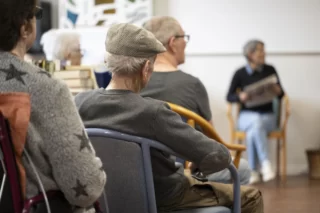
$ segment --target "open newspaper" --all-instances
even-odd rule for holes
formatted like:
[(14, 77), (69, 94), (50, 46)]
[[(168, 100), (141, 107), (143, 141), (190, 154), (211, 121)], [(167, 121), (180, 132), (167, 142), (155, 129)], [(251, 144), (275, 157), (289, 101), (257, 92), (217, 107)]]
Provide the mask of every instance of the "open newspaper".
[(276, 95), (273, 91), (271, 86), (277, 83), (277, 77), (276, 75), (272, 75), (268, 77), (261, 80), (257, 82), (244, 87), (243, 91), (247, 93), (249, 97), (249, 101), (245, 102), (245, 106), (248, 108), (259, 106), (268, 103), (272, 102)]

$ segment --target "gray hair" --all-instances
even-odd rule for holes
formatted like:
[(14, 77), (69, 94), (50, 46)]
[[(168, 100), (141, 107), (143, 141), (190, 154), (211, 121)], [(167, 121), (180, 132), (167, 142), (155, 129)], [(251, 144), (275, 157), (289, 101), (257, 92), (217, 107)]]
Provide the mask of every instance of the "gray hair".
[(254, 52), (259, 44), (264, 45), (264, 44), (261, 40), (253, 39), (254, 40), (249, 40), (245, 45), (243, 49), (243, 53), (247, 60), (250, 58), (248, 58), (249, 54), (250, 54)]
[(140, 72), (145, 64), (148, 60), (151, 62), (152, 68), (155, 60), (156, 56), (154, 56), (150, 58), (143, 58), (127, 56), (110, 54), (111, 53), (107, 53), (106, 56), (105, 61), (107, 66), (109, 70), (112, 74), (123, 75), (134, 75)]
[(65, 55), (71, 52), (75, 45), (81, 44), (80, 43), (80, 36), (78, 33), (74, 32), (64, 32), (58, 34), (56, 39), (54, 43), (55, 43), (53, 50), (53, 54), (52, 55), (54, 60), (64, 60)]
[(175, 18), (167, 16), (162, 16), (160, 17), (154, 17), (145, 23), (144, 23), (143, 27), (147, 30), (153, 33), (158, 40), (165, 46), (168, 42), (171, 37), (178, 35), (181, 30), (181, 27), (179, 23)]

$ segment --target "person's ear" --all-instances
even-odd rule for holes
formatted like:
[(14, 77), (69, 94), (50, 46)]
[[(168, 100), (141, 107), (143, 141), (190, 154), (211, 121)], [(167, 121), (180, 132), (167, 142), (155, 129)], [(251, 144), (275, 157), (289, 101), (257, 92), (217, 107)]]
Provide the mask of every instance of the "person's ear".
[(150, 72), (152, 72), (151, 68), (151, 64), (150, 60), (147, 60), (147, 61), (143, 67), (142, 72), (142, 77), (143, 81), (147, 81), (149, 77)]
[(21, 26), (20, 30), (20, 34), (22, 38), (26, 39), (30, 33), (30, 30), (33, 30), (29, 28), (31, 28), (30, 23), (29, 24), (26, 20), (22, 26)]
[(177, 51), (176, 45), (175, 40), (176, 42), (175, 37), (171, 37), (168, 42), (168, 47), (170, 48), (168, 48), (171, 52), (176, 53)]

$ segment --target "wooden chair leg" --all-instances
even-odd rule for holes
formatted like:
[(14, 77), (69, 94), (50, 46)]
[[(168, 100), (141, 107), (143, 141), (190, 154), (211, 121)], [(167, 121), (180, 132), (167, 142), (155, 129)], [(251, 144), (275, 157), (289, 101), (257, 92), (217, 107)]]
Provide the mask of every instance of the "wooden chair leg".
[(236, 168), (239, 169), (239, 166), (242, 152), (240, 151), (236, 151), (235, 158), (234, 156), (234, 161), (233, 162)]
[(287, 176), (286, 172), (287, 162), (286, 163), (287, 159), (287, 155), (286, 140), (286, 136), (287, 135), (283, 134), (282, 143), (282, 158), (281, 162), (282, 161), (281, 178), (281, 182), (286, 182), (286, 176)]
[(276, 174), (279, 179), (280, 175), (280, 165), (281, 167), (280, 158), (281, 144), (281, 140), (277, 139), (276, 158)]

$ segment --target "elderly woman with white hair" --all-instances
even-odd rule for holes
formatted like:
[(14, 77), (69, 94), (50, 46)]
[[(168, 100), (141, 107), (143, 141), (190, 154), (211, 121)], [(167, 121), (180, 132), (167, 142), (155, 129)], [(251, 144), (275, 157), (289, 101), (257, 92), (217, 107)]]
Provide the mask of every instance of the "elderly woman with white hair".
[(43, 49), (47, 60), (60, 60), (63, 65), (69, 65), (76, 66), (81, 65), (81, 60), (83, 55), (82, 53), (80, 41), (80, 36), (77, 32), (71, 31), (60, 32), (54, 29), (49, 31), (42, 36), (41, 41), (42, 46), (43, 44)]
[[(130, 24), (116, 24), (109, 29), (106, 42), (106, 49), (109, 54), (106, 59), (107, 65), (112, 75), (112, 80), (106, 89), (98, 89), (78, 94), (74, 99), (85, 126), (89, 128), (100, 128), (111, 129), (134, 135), (152, 139), (162, 143), (194, 163), (206, 175), (223, 170), (231, 164), (231, 155), (227, 148), (221, 144), (207, 137), (184, 122), (179, 115), (172, 111), (166, 103), (154, 99), (141, 97), (139, 93), (147, 84), (153, 71), (154, 62), (158, 54), (166, 51), (165, 47), (155, 37), (151, 32)], [(157, 206), (159, 211), (166, 212), (200, 207), (217, 206), (225, 206), (231, 208), (233, 204), (232, 185), (210, 182), (201, 182), (188, 175), (184, 175), (184, 169), (182, 165), (175, 165), (175, 161), (167, 153), (152, 149), (151, 154), (152, 167)], [(263, 213), (263, 202), (261, 194), (257, 189), (243, 186), (241, 190), (241, 197), (242, 213)]]
[[(269, 92), (273, 93), (275, 98), (280, 100), (285, 94), (280, 82), (280, 79), (276, 70), (274, 67), (265, 63), (265, 53), (264, 42), (254, 39), (246, 43), (243, 49), (243, 53), (247, 61), (247, 64), (237, 70), (232, 78), (227, 95), (227, 101), (230, 102), (240, 103), (241, 107), (238, 122), (238, 129), (246, 132), (246, 137), (248, 158), (249, 166), (252, 171), (250, 179), (250, 183), (256, 183), (261, 181), (260, 177), (262, 174), (262, 180), (266, 182), (274, 179), (276, 175), (272, 167), (268, 151), (268, 133), (276, 129), (276, 112), (274, 111), (273, 100), (253, 106), (246, 105), (251, 98), (249, 94), (243, 90), (244, 88), (250, 85), (261, 81), (272, 76), (276, 77), (276, 82), (270, 85)], [(239, 88), (242, 92), (238, 92)]]

